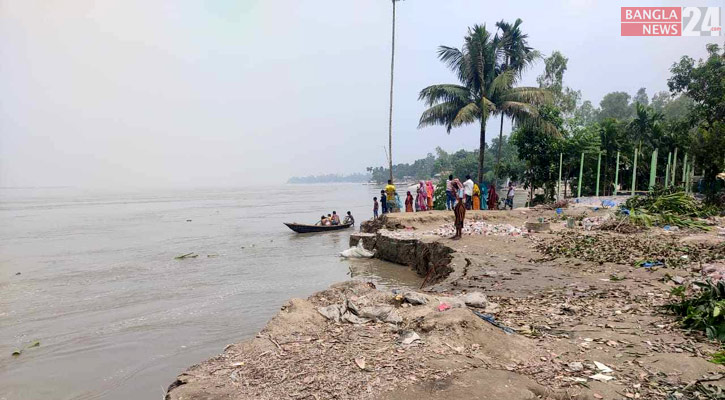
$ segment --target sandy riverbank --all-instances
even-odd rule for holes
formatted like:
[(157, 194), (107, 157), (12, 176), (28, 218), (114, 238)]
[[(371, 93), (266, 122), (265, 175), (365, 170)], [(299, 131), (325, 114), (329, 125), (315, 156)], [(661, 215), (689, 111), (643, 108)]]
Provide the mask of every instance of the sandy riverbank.
[[(363, 227), (369, 232), (352, 238), (376, 249), (378, 257), (412, 267), (428, 280), (420, 295), (428, 296), (425, 304), (412, 304), (404, 294), (374, 290), (362, 284), (342, 283), (303, 300), (291, 299), (255, 338), (227, 347), (221, 355), (189, 368), (169, 389), (167, 399), (324, 399), (328, 398), (413, 399), (628, 399), (694, 398), (708, 390), (705, 385), (725, 386), (725, 368), (706, 361), (717, 346), (700, 335), (680, 331), (673, 317), (661, 311), (676, 280), (697, 278), (703, 259), (672, 258), (686, 260), (655, 270), (633, 267), (634, 261), (662, 250), (694, 245), (704, 255), (724, 242), (717, 233), (665, 232), (659, 228), (635, 234), (567, 229), (561, 220), (552, 221), (550, 231), (521, 235), (515, 228), (542, 217), (555, 220), (555, 211), (522, 209), (508, 212), (477, 211), (468, 213), (474, 233), (457, 242), (437, 235), (445, 232), (453, 214), (446, 212), (395, 214), (376, 224)], [(572, 257), (555, 257), (552, 247), (564, 243), (580, 243), (581, 238), (592, 248), (577, 248)], [(603, 217), (608, 211), (577, 208), (564, 211), (573, 216)], [(475, 312), (492, 315), (497, 322), (515, 331), (511, 334), (481, 318)], [(484, 303), (465, 304), (466, 294), (481, 293), (488, 297)], [(342, 311), (342, 319), (328, 313), (330, 309)]]

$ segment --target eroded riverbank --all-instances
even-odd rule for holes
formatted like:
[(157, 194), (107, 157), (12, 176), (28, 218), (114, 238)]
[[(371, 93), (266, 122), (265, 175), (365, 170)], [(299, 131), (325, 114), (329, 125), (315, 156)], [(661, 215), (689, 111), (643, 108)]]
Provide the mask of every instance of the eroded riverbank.
[[(699, 265), (687, 262), (672, 268), (648, 269), (595, 257), (553, 257), (541, 249), (565, 240), (563, 223), (553, 221), (551, 231), (525, 235), (499, 228), (505, 224), (519, 226), (542, 217), (554, 219), (553, 210), (519, 210), (511, 212), (471, 212), (468, 218), (481, 221), (483, 232), (466, 235), (459, 242), (435, 235), (453, 216), (444, 212), (393, 215), (360, 237), (384, 259), (411, 267), (427, 279), (422, 294), (429, 297), (425, 304), (411, 304), (402, 293), (374, 290), (360, 284), (338, 284), (305, 300), (291, 300), (255, 339), (229, 346), (222, 355), (188, 369), (170, 388), (168, 399), (324, 398), (455, 399), (473, 398), (486, 399), (602, 399), (638, 398), (645, 399), (693, 398), (707, 391), (706, 385), (723, 386), (723, 367), (706, 360), (718, 347), (698, 334), (689, 335), (677, 328), (676, 320), (659, 308), (668, 301), (673, 277), (686, 280), (699, 276)], [(602, 235), (604, 246), (591, 251), (646, 251), (648, 243), (706, 241), (722, 244), (722, 238), (713, 233), (707, 235), (682, 232), (675, 234), (654, 230), (634, 235), (576, 230), (577, 235)], [(318, 309), (350, 304), (356, 319), (363, 315), (353, 311), (360, 307), (389, 307), (400, 317), (387, 321), (325, 318)], [(456, 299), (475, 292), (486, 294), (491, 307), (465, 305)], [(607, 238), (643, 242), (628, 249), (607, 244)], [(476, 312), (493, 316), (499, 327), (481, 318)], [(420, 339), (406, 344), (413, 331)], [(516, 333), (508, 334), (500, 326), (510, 327)], [(570, 216), (582, 212), (568, 209)]]

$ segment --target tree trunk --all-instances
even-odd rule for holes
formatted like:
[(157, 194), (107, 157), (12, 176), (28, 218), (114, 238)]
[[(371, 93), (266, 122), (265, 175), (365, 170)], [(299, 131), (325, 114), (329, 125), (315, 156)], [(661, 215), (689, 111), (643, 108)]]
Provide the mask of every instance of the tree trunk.
[(397, 0), (392, 0), (392, 4), (393, 8), (392, 13), (392, 41), (391, 64), (390, 91), (389, 123), (389, 144), (388, 148), (389, 168), (390, 176), (389, 174), (389, 179), (393, 182), (393, 173), (392, 150), (392, 129), (393, 107), (393, 90), (394, 68), (395, 39), (395, 1)]
[(482, 117), (481, 121), (480, 136), (479, 159), (478, 171), (477, 180), (479, 185), (482, 185), (483, 181), (483, 169), (485, 148), (486, 128), (486, 119)]
[(503, 112), (501, 116), (500, 130), (496, 162), (495, 171), (494, 182), (497, 183), (497, 181), (500, 169), (501, 147), (502, 149), (502, 136), (504, 117)]

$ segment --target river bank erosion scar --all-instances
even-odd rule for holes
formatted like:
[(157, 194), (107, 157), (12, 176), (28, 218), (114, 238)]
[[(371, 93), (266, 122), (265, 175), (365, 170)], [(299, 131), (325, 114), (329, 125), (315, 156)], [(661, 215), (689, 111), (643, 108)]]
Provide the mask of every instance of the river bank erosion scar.
[[(387, 215), (375, 221), (367, 221), (350, 239), (351, 247), (360, 242), (378, 258), (412, 268), (424, 279), (421, 287), (404, 290), (379, 290), (362, 281), (341, 282), (305, 299), (290, 299), (255, 337), (226, 347), (222, 354), (186, 369), (168, 388), (166, 400), (213, 399), (541, 399), (642, 399), (693, 398), (725, 388), (725, 367), (708, 361), (719, 347), (701, 334), (681, 330), (674, 316), (661, 307), (671, 301), (670, 291), (678, 284), (699, 279), (705, 272), (723, 265), (725, 238), (716, 232), (651, 230), (626, 234), (605, 229), (608, 210), (573, 206), (561, 217), (552, 209), (519, 209), (509, 212), (469, 211), (462, 240), (448, 240), (453, 214), (441, 211)], [(664, 246), (673, 249), (661, 267), (644, 267), (637, 261), (651, 259), (649, 252), (660, 252)], [(530, 226), (549, 226), (537, 233), (525, 227)], [(567, 217), (579, 222), (575, 228), (567, 227)]]

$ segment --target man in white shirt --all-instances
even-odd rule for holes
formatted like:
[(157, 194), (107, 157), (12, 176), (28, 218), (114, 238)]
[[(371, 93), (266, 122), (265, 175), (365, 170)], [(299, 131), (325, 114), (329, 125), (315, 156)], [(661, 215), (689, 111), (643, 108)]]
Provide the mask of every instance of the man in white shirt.
[(473, 188), (474, 184), (472, 180), (471, 179), (470, 175), (466, 175), (466, 180), (463, 184), (464, 188), (464, 193), (466, 196), (466, 209), (471, 211), (472, 207), (472, 202)]
[(515, 190), (512, 182), (509, 182), (508, 190), (504, 208), (508, 205), (512, 211), (513, 208), (513, 203), (515, 192)]

